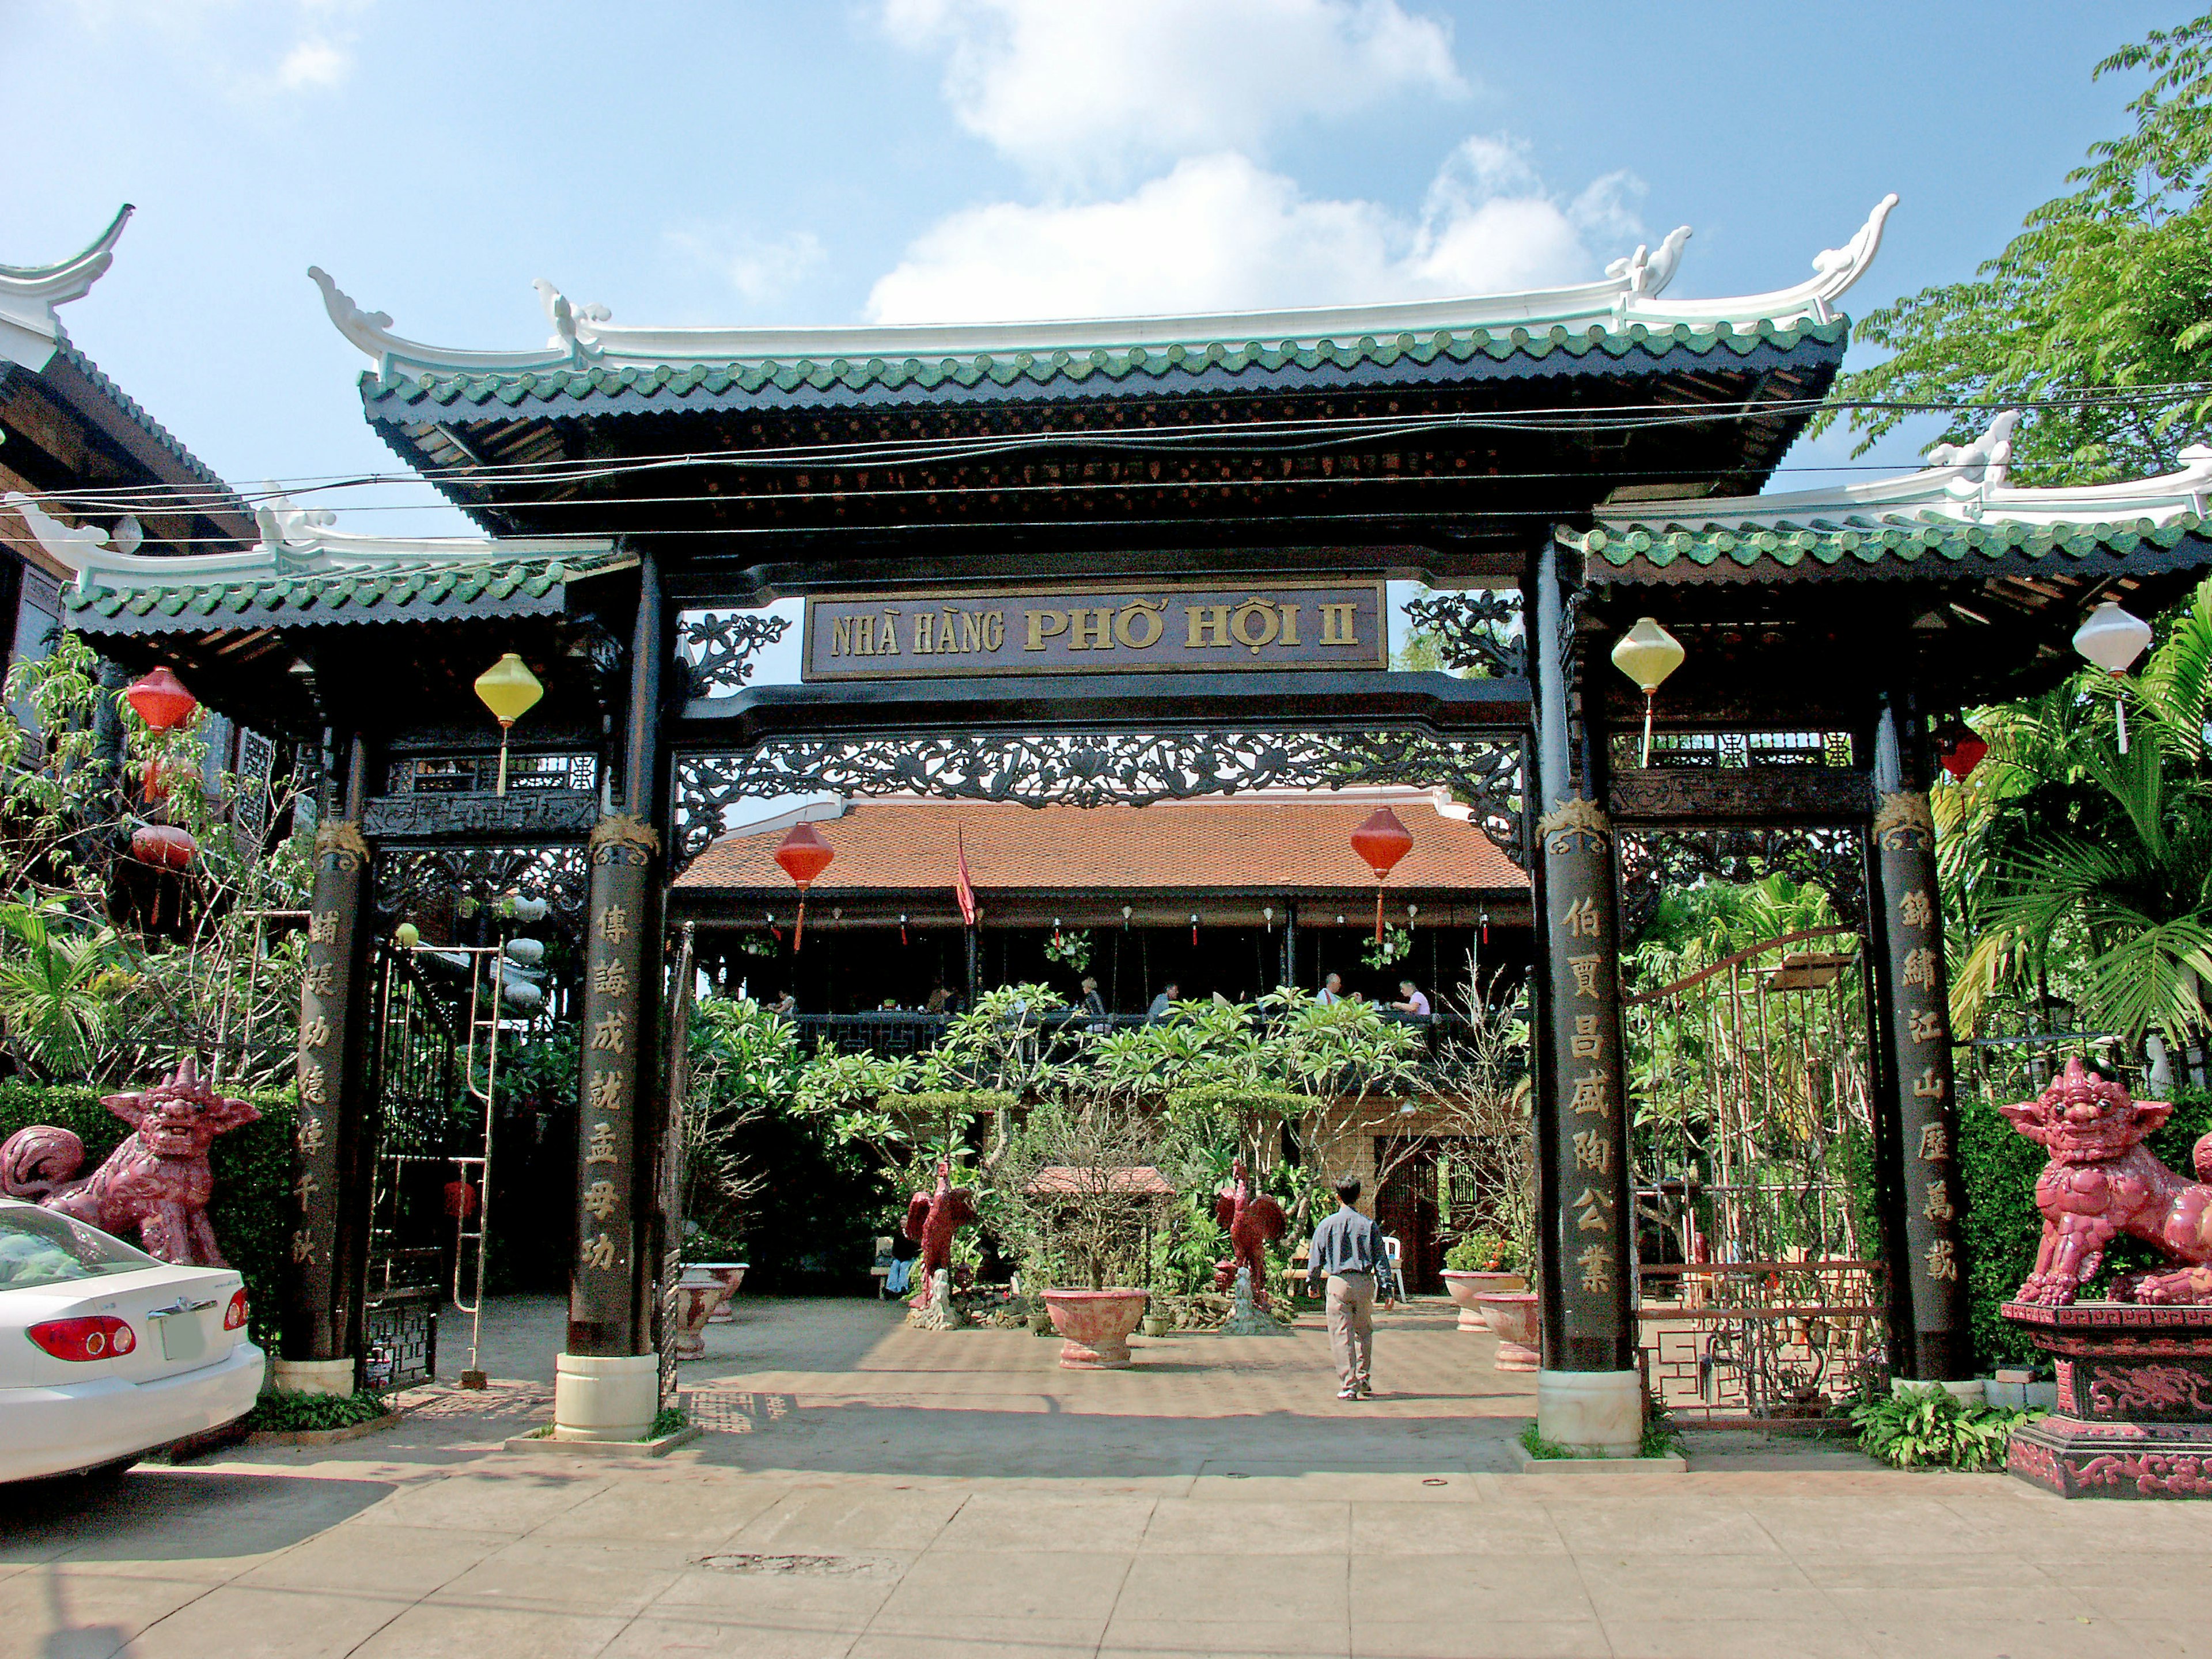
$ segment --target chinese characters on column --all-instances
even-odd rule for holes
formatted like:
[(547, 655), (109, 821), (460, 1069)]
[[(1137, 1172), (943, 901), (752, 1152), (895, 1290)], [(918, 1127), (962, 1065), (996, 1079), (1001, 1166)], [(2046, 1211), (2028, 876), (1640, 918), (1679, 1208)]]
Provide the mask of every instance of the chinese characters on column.
[(1959, 1241), (1955, 1107), (1933, 824), (1925, 796), (1906, 793), (1883, 797), (1875, 821), (1875, 837), (1888, 943), (1890, 1053), (1903, 1157), (1899, 1199), (1905, 1236), (1892, 1256), (1893, 1273), (1905, 1297), (1920, 1351), (1915, 1364), (1922, 1376), (1956, 1375), (1965, 1324)]
[(1547, 889), (1550, 1007), (1547, 1062), (1552, 1068), (1552, 1097), (1561, 1117), (1553, 1135), (1550, 1180), (1562, 1210), (1548, 1244), (1559, 1263), (1568, 1368), (1613, 1369), (1627, 1362), (1629, 1345), (1626, 1320), (1628, 1261), (1623, 1197), (1626, 1172), (1626, 1120), (1619, 1050), (1617, 980), (1612, 951), (1612, 850), (1609, 823), (1592, 802), (1575, 799), (1546, 817), (1540, 825)]
[(577, 1273), (572, 1298), (572, 1319), (608, 1330), (626, 1329), (635, 1229), (633, 1208), (640, 1066), (647, 1046), (641, 990), (647, 975), (655, 970), (647, 882), (657, 842), (650, 829), (635, 818), (617, 815), (602, 820), (592, 836), (590, 901), (587, 908), (579, 1162)]
[(294, 1294), (288, 1298), (284, 1346), (288, 1357), (315, 1359), (343, 1357), (343, 1319), (337, 1275), (343, 1125), (351, 1109), (345, 1097), (345, 1055), (356, 997), (356, 931), (370, 854), (356, 827), (343, 822), (326, 824), (318, 834), (302, 985), (296, 1068), (299, 1110), (295, 1123), (291, 1188), (296, 1208), (286, 1251), (294, 1274)]

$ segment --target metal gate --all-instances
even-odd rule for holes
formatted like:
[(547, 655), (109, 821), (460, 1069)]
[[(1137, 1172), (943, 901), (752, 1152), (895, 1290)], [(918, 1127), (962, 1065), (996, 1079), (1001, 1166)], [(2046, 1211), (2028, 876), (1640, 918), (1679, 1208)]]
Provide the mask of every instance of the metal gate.
[(372, 964), (374, 991), (367, 1063), (374, 1152), (364, 1310), (362, 1386), (380, 1391), (428, 1382), (434, 1376), (436, 1324), (453, 1261), (455, 1225), (450, 1212), (469, 1201), (454, 1189), (454, 1155), (462, 1150), (461, 1050), (448, 1000), (429, 983), (409, 951), (381, 945)]
[(1640, 1358), (1648, 1389), (1676, 1416), (1702, 1420), (1814, 1417), (1876, 1379), (1884, 1364), (1885, 1279), (1853, 1200), (1870, 1184), (1869, 985), (1856, 928), (1810, 927), (1755, 944), (1627, 1002), (1625, 1022), (1638, 1114), (1638, 1320)]

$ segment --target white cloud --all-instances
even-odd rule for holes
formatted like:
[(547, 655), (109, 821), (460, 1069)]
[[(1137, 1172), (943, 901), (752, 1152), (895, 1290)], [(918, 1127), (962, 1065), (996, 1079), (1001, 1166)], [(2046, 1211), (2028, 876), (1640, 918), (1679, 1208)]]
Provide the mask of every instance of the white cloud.
[(275, 76), (276, 83), (286, 91), (340, 85), (350, 72), (354, 62), (350, 50), (325, 37), (310, 37), (295, 45), (278, 64)]
[(1564, 201), (1532, 169), (1523, 149), (1506, 140), (1476, 137), (1458, 147), (1438, 172), (1419, 216), (1398, 214), (1375, 202), (1308, 198), (1293, 181), (1232, 153), (1189, 158), (1119, 199), (1076, 204), (994, 204), (955, 212), (924, 233), (870, 292), (867, 315), (877, 322), (947, 322), (1321, 306), (1506, 291), (1596, 278), (1605, 261), (1643, 234), (1632, 205), (1644, 188), (1631, 173), (1610, 174)]
[(1463, 94), (1447, 21), (1409, 15), (1397, 0), (881, 0), (883, 24), (898, 43), (945, 58), (944, 91), (961, 124), (1010, 157), (1046, 173), (1092, 173), (1127, 160), (1180, 156), (1222, 149), (1253, 149), (1273, 127), (1308, 116), (1344, 116), (1405, 92)]
[(667, 231), (665, 239), (672, 249), (701, 266), (719, 272), (740, 298), (756, 303), (783, 296), (825, 262), (826, 254), (821, 241), (812, 232), (799, 230), (773, 236), (714, 229)]

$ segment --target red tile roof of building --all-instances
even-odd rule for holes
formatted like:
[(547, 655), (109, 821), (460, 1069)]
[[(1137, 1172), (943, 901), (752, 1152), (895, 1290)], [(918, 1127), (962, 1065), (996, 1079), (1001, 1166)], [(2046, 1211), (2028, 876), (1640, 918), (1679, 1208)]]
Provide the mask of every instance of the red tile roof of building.
[[(979, 891), (1256, 890), (1373, 893), (1375, 878), (1349, 847), (1350, 832), (1379, 805), (1389, 805), (1413, 836), (1413, 848), (1389, 877), (1392, 890), (1526, 893), (1527, 878), (1471, 823), (1439, 813), (1425, 794), (1366, 793), (1338, 796), (1240, 797), (1136, 806), (1048, 807), (910, 799), (854, 801), (840, 817), (815, 823), (838, 855), (811, 890), (817, 894), (950, 888), (963, 839), (970, 879)], [(726, 836), (711, 845), (676, 882), (677, 888), (705, 892), (764, 890), (788, 896), (794, 890), (772, 856), (785, 831)]]

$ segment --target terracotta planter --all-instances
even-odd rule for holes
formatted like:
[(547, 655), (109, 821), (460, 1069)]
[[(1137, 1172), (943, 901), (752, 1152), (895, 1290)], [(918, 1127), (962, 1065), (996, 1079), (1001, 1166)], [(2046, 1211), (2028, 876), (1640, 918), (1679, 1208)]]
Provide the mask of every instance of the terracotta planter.
[(1478, 1292), (1476, 1299), (1487, 1326), (1499, 1338), (1494, 1367), (1502, 1371), (1534, 1372), (1540, 1367), (1540, 1355), (1537, 1347), (1539, 1312), (1537, 1293), (1528, 1291)]
[(1058, 1363), (1068, 1369), (1126, 1369), (1132, 1362), (1127, 1340), (1143, 1316), (1149, 1293), (1139, 1289), (1082, 1290), (1048, 1289), (1043, 1294), (1054, 1330), (1065, 1339)]
[(1460, 1311), (1456, 1328), (1462, 1331), (1480, 1331), (1489, 1328), (1475, 1298), (1481, 1293), (1519, 1291), (1526, 1289), (1525, 1279), (1518, 1273), (1487, 1271), (1443, 1269), (1441, 1275), (1449, 1295)]
[(710, 1316), (711, 1322), (728, 1322), (735, 1319), (732, 1300), (740, 1287), (749, 1265), (744, 1262), (702, 1262), (689, 1264), (686, 1271), (714, 1276), (726, 1286), (725, 1298)]

